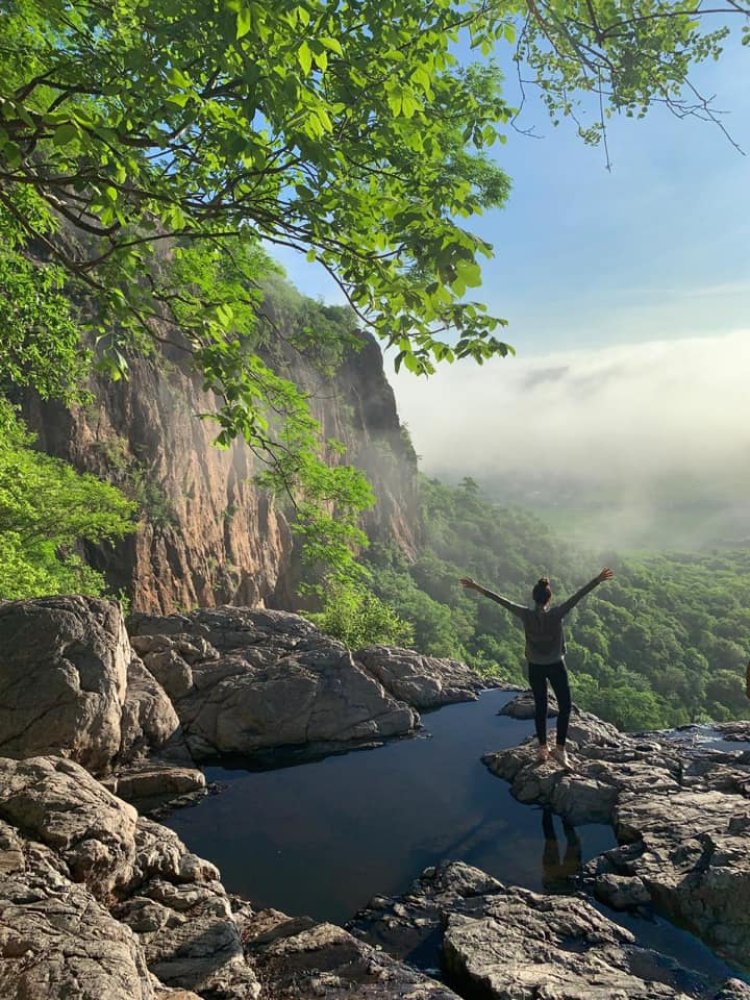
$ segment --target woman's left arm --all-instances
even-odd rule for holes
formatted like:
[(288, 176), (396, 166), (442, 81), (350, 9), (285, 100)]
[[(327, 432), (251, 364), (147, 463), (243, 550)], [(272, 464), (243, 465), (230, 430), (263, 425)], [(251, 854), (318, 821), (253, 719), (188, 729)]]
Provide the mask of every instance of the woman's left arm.
[(562, 616), (566, 615), (580, 600), (593, 590), (596, 586), (605, 581), (611, 579), (614, 575), (613, 570), (604, 567), (598, 575), (559, 606), (559, 611)]

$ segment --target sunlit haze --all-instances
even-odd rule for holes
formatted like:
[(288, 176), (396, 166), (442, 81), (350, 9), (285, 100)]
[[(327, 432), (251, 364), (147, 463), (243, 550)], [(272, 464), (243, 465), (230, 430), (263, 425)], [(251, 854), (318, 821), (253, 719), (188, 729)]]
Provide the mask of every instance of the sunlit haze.
[[(551, 353), (530, 358), (497, 359), (485, 366), (453, 365), (428, 380), (402, 374), (392, 377), (402, 415), (411, 432), (425, 472), (451, 480), (471, 475), (495, 496), (553, 513), (557, 507), (585, 511), (592, 542), (606, 547), (659, 541), (650, 529), (653, 517), (667, 544), (685, 545), (750, 537), (750, 426), (746, 378), (750, 367), (750, 333), (749, 329), (711, 338), (676, 339)], [(675, 525), (675, 510), (692, 512), (689, 521)]]

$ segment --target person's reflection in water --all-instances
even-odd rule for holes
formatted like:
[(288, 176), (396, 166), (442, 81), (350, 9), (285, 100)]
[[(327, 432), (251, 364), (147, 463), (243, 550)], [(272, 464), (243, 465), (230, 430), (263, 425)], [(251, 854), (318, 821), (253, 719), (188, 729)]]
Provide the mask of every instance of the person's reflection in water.
[(542, 882), (544, 890), (551, 893), (568, 893), (575, 891), (577, 879), (582, 867), (582, 858), (581, 843), (574, 826), (564, 817), (562, 821), (566, 842), (565, 850), (562, 859), (553, 820), (553, 811), (545, 806), (542, 815), (542, 823), (544, 835), (544, 847), (542, 859)]

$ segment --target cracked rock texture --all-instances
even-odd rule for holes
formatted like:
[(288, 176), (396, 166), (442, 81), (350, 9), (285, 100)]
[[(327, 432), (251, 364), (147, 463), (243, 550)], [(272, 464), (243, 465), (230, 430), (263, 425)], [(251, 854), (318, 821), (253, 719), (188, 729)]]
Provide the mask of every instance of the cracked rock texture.
[(503, 884), (469, 865), (453, 861), (425, 871), (403, 897), (376, 897), (348, 926), (357, 937), (383, 948), (390, 956), (426, 965), (443, 964), (448, 984), (462, 996), (492, 1000), (611, 1000), (656, 1000), (662, 998), (715, 997), (715, 988), (660, 953), (638, 946), (632, 934), (597, 911), (581, 896), (548, 896)]
[(303, 746), (323, 749), (407, 734), (420, 723), (415, 708), (431, 707), (455, 701), (475, 699), (484, 682), (466, 666), (455, 661), (422, 656), (411, 651), (370, 646), (353, 654), (342, 644), (326, 636), (303, 617), (287, 612), (225, 607), (172, 616), (134, 615), (130, 622), (131, 640), (146, 666), (163, 685), (172, 698), (192, 755), (203, 758), (221, 753), (249, 754), (281, 746)]
[(74, 762), (53, 756), (22, 760), (0, 759), (0, 996), (5, 1000), (312, 1000), (457, 1000), (456, 994), (436, 980), (392, 958), (336, 926), (291, 918), (272, 910), (256, 913), (248, 902), (227, 895), (214, 865), (190, 853), (173, 832), (138, 814)]
[(163, 799), (205, 788), (205, 778), (195, 767), (180, 734), (180, 721), (164, 688), (134, 653), (127, 635), (118, 603), (81, 596), (63, 596), (0, 603), (0, 754), (17, 760), (51, 753), (79, 763), (93, 774), (106, 779), (121, 796), (144, 803), (162, 804)]
[(258, 982), (243, 953), (238, 924), (214, 866), (191, 854), (172, 832), (140, 816), (74, 762), (49, 756), (19, 761), (0, 759), (0, 997), (12, 1000), (166, 1000), (168, 986), (226, 1000), (250, 1000), (259, 994)]
[(455, 702), (476, 700), (479, 691), (490, 685), (463, 663), (450, 659), (444, 659), (423, 655), (410, 650), (376, 645), (357, 650), (354, 654), (355, 660), (360, 664), (394, 696), (418, 709), (429, 709)]
[(289, 918), (275, 910), (265, 910), (253, 916), (245, 925), (244, 936), (247, 952), (254, 962), (258, 976), (267, 995), (274, 1000), (409, 1000), (459, 1000), (459, 995), (440, 982), (394, 959), (335, 925)]
[(47, 753), (63, 753), (94, 771), (105, 771), (122, 748), (121, 718), (128, 685), (128, 670), (132, 655), (119, 608), (115, 603), (84, 597), (52, 597), (0, 604), (0, 753), (8, 757), (20, 758)]
[[(571, 728), (571, 769), (563, 770), (553, 764), (535, 764), (533, 741), (516, 748), (487, 755), (484, 761), (493, 773), (510, 781), (513, 794), (522, 802), (547, 804), (576, 822), (596, 821), (612, 823), (621, 845), (590, 865), (597, 896), (616, 906), (636, 908), (650, 902), (660, 912), (698, 934), (721, 955), (744, 966), (750, 966), (750, 853), (747, 848), (750, 829), (750, 755), (739, 742), (736, 754), (699, 746), (687, 751), (664, 738), (630, 736), (618, 733), (594, 718), (579, 714)], [(734, 732), (750, 732), (750, 723), (734, 724)]]

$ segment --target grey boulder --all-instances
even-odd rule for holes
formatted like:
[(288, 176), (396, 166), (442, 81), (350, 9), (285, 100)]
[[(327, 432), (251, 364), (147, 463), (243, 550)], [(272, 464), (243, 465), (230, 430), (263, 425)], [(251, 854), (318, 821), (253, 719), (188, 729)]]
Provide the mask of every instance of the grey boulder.
[(20, 761), (0, 759), (0, 958), (0, 996), (13, 1000), (162, 1000), (172, 995), (183, 1000), (197, 994), (229, 1000), (254, 1000), (261, 988), (243, 953), (240, 923), (214, 866), (189, 852), (174, 833), (138, 815), (132, 807), (114, 796), (78, 764), (57, 757), (43, 757)]
[(725, 957), (744, 966), (750, 965), (750, 859), (746, 841), (750, 828), (750, 762), (739, 745), (735, 754), (698, 747), (689, 750), (666, 739), (616, 733), (596, 719), (580, 717), (572, 729), (571, 768), (563, 770), (553, 762), (540, 766), (535, 763), (533, 741), (516, 748), (487, 755), (484, 761), (493, 773), (510, 781), (513, 794), (521, 801), (549, 805), (575, 822), (599, 821), (612, 823), (621, 845), (590, 866), (596, 894), (618, 908), (637, 907), (649, 902), (665, 915), (689, 928)]
[(51, 597), (0, 604), (0, 755), (17, 758), (61, 752), (96, 773), (107, 769), (121, 748), (121, 713), (126, 694), (128, 666), (132, 655), (118, 604), (87, 597)]
[(539, 998), (647, 1000), (684, 997), (677, 980), (687, 981), (698, 991), (706, 984), (661, 954), (636, 946), (632, 933), (609, 920), (581, 897), (547, 896), (516, 887), (507, 887), (478, 869), (457, 861), (427, 869), (402, 897), (377, 897), (348, 925), (354, 934), (398, 959), (419, 954), (421, 961), (443, 966), (448, 983), (462, 996), (479, 996), (493, 1000), (535, 1000)]
[(139, 616), (133, 621), (135, 647), (141, 650), (146, 667), (162, 678), (169, 688), (188, 745), (195, 758), (225, 753), (248, 754), (283, 746), (305, 746), (325, 749), (406, 734), (420, 723), (416, 711), (391, 696), (366, 670), (356, 663), (345, 646), (324, 636), (306, 619), (289, 613), (221, 607), (172, 618)]
[(488, 684), (466, 665), (456, 660), (439, 658), (423, 655), (411, 650), (374, 645), (359, 649), (354, 654), (354, 659), (394, 697), (419, 709), (429, 709), (456, 702), (476, 700), (479, 692)]

